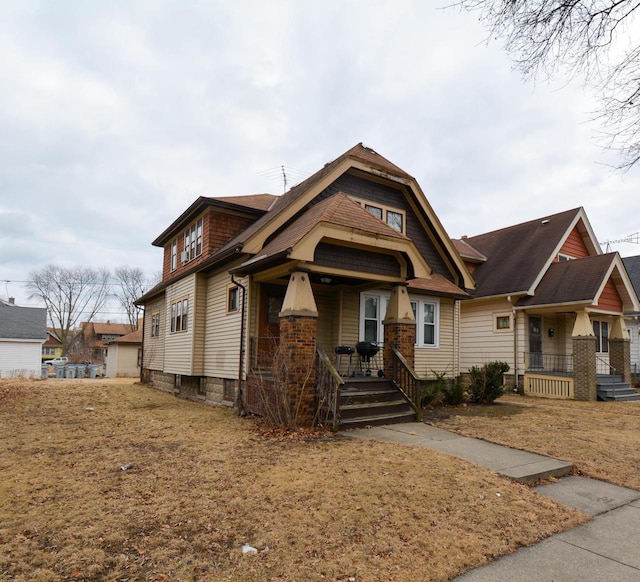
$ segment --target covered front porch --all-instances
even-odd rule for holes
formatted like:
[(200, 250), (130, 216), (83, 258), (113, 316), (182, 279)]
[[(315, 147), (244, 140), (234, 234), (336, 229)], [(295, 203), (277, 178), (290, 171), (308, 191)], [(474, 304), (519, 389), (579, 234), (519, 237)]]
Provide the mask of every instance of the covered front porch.
[(524, 359), (523, 391), (524, 395), (582, 400), (635, 399), (640, 397), (631, 387), (631, 371), (628, 333), (622, 316), (596, 312), (581, 309), (574, 312), (564, 312), (560, 313), (545, 311), (526, 313), (526, 330)]

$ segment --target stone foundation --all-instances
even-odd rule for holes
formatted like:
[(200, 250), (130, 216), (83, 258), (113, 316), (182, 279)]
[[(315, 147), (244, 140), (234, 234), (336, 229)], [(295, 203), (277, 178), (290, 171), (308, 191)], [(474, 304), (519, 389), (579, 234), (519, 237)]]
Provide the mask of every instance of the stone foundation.
[[(179, 397), (212, 405), (218, 405), (222, 406), (233, 407), (234, 399), (225, 399), (224, 390), (225, 382), (229, 381), (228, 379), (213, 377), (198, 377), (172, 374), (154, 370), (145, 370), (144, 376), (148, 384), (157, 389), (174, 394)], [(234, 396), (237, 389), (237, 380), (233, 379), (234, 387)]]

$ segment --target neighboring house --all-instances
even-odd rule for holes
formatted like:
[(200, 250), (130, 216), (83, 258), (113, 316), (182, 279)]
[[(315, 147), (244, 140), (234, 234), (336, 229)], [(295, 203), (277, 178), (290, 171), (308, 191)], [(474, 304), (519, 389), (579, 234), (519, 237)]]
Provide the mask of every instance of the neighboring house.
[(55, 328), (47, 327), (46, 334), (47, 332), (47, 338), (42, 347), (42, 360), (46, 362), (48, 360), (53, 359), (62, 355), (62, 343), (58, 332)]
[[(632, 373), (636, 385), (640, 380), (640, 325), (639, 320), (640, 316), (640, 312), (628, 312), (626, 315), (626, 322), (630, 337), (630, 353)], [(622, 259), (630, 278), (632, 284), (636, 292), (640, 297), (640, 256), (634, 256), (628, 257)]]
[[(280, 197), (267, 194), (198, 199), (152, 242), (164, 249), (163, 280), (137, 301), (145, 308), (143, 351), (144, 377), (155, 386), (210, 403), (239, 403), (250, 409), (260, 407), (258, 390), (277, 381), (270, 368), (279, 352), (296, 376), (336, 406), (341, 391), (352, 393), (358, 388), (351, 381), (337, 380), (334, 368), (345, 377), (369, 373), (396, 379), (407, 396), (416, 398), (411, 373), (398, 380), (398, 373), (412, 369), (420, 376), (437, 373), (453, 377), (459, 373), (459, 324), (460, 302), (475, 283), (415, 179), (368, 147), (358, 144)], [(313, 390), (302, 397), (306, 418), (313, 417)], [(363, 354), (348, 355), (359, 343)]]
[(80, 324), (81, 329), (82, 347), (82, 355), (78, 355), (77, 359), (86, 359), (95, 364), (104, 364), (107, 354), (108, 343), (133, 331), (131, 324), (114, 323), (108, 322), (105, 323), (97, 322), (84, 322)]
[(583, 209), (578, 208), (454, 242), (476, 281), (476, 289), (470, 292), (472, 298), (462, 304), (460, 349), (462, 371), (496, 359), (509, 363), (512, 377), (526, 394), (594, 400), (607, 394), (603, 385), (598, 393), (597, 383), (611, 382), (613, 372), (630, 382), (629, 341), (623, 314), (638, 311), (638, 299), (619, 253), (603, 254)]
[(42, 364), (42, 346), (46, 339), (46, 326), (47, 312), (45, 308), (22, 307), (16, 305), (11, 297), (8, 302), (0, 299), (0, 377), (40, 377)]
[(106, 376), (111, 377), (140, 377), (140, 369), (142, 346), (142, 330), (140, 329), (113, 340), (108, 343), (106, 362)]

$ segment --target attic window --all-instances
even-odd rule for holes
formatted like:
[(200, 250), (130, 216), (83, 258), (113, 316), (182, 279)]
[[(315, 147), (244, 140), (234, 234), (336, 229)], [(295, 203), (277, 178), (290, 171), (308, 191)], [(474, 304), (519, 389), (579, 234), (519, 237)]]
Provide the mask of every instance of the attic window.
[(558, 262), (562, 262), (572, 260), (574, 260), (574, 257), (564, 254), (559, 253), (558, 256)]
[(389, 226), (400, 233), (404, 233), (405, 227), (405, 214), (402, 210), (381, 204), (372, 204), (368, 201), (360, 199), (353, 198), (355, 202), (356, 202), (362, 206), (370, 213), (377, 218), (385, 222)]

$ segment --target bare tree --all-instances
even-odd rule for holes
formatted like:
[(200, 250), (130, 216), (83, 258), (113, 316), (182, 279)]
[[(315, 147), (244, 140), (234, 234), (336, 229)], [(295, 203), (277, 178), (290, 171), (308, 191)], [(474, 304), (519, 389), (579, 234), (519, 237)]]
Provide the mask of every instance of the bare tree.
[(110, 275), (108, 271), (103, 269), (98, 270), (87, 267), (66, 268), (53, 265), (49, 265), (44, 268), (32, 271), (29, 275), (26, 285), (30, 298), (37, 298), (43, 301), (47, 309), (52, 326), (58, 331), (62, 345), (62, 354), (66, 354), (74, 328), (82, 316), (84, 321), (90, 322), (103, 307), (107, 298)]
[(138, 321), (141, 315), (142, 307), (137, 306), (134, 302), (143, 294), (148, 287), (144, 274), (141, 269), (136, 267), (123, 266), (115, 269), (114, 274), (116, 281), (112, 294), (126, 313), (130, 324), (133, 330), (138, 330)]
[(619, 153), (621, 160), (618, 169), (629, 169), (640, 161), (640, 23), (637, 19), (640, 0), (458, 0), (453, 5), (464, 9), (479, 11), (481, 21), (490, 31), (489, 39), (504, 38), (506, 50), (513, 56), (516, 66), (526, 78), (549, 77), (562, 68), (572, 75), (584, 75), (585, 82), (598, 90), (600, 102), (598, 111), (593, 114), (602, 125), (603, 145)]

